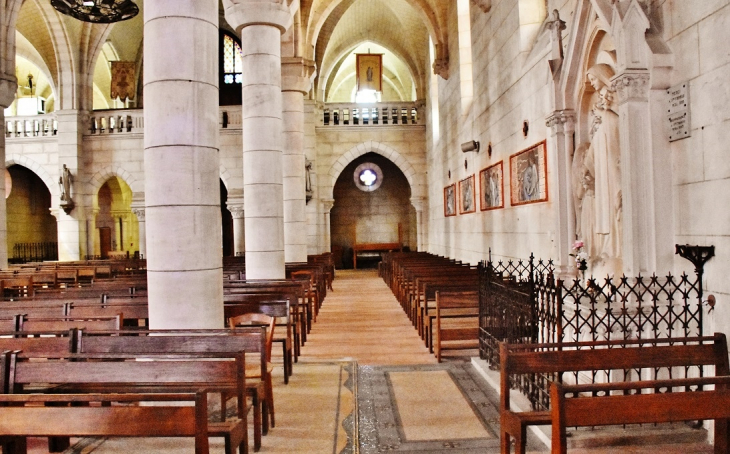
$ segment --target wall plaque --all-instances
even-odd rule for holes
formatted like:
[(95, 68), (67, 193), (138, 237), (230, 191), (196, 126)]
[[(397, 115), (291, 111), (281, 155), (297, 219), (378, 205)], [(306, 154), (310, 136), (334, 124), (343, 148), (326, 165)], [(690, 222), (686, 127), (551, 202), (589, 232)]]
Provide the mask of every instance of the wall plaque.
[(669, 141), (671, 142), (685, 138), (690, 137), (691, 124), (690, 123), (689, 96), (689, 86), (687, 82), (679, 85), (672, 87), (667, 90), (667, 117), (669, 121)]

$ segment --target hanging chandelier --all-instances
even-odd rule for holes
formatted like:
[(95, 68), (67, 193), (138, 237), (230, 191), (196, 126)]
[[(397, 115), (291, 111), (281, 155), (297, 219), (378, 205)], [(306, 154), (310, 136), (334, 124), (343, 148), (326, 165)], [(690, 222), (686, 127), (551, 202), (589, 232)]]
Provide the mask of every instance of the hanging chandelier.
[(138, 14), (139, 10), (138, 6), (131, 0), (51, 0), (51, 5), (60, 12), (73, 17), (82, 21), (96, 23), (111, 23), (126, 20), (132, 18)]

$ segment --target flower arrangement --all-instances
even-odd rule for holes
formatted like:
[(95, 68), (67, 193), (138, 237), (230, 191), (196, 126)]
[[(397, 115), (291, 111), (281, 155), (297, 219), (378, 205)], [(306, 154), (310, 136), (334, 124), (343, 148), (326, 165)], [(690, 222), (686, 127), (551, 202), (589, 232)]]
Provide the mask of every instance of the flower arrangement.
[(579, 271), (584, 271), (587, 269), (588, 253), (584, 250), (584, 246), (585, 246), (583, 241), (577, 240), (579, 241), (575, 241), (572, 247), (573, 253), (568, 255), (575, 257), (576, 267)]

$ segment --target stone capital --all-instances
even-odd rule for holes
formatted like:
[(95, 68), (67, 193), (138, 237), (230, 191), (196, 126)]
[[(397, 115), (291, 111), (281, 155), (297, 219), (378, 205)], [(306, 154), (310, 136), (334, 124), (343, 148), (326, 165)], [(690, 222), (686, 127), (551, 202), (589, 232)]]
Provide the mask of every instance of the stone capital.
[(8, 107), (14, 100), (16, 95), (17, 89), (17, 78), (13, 75), (2, 75), (0, 78), (0, 105), (3, 109)]
[(618, 105), (631, 101), (647, 101), (650, 87), (650, 75), (648, 71), (642, 70), (627, 71), (615, 76), (612, 82), (612, 90), (616, 91)]
[(410, 199), (411, 203), (417, 212), (422, 212), (424, 208), (424, 206), (426, 199), (423, 197), (419, 197), (415, 196)]
[(322, 199), (321, 201), (325, 214), (329, 214), (334, 205), (335, 200), (333, 199)]
[(281, 81), (282, 91), (295, 91), (304, 94), (308, 93), (311, 88), (313, 79), (316, 74), (316, 69), (315, 62), (301, 57), (283, 57), (281, 63), (282, 83)]
[(572, 110), (557, 110), (550, 114), (546, 119), (546, 126), (550, 127), (554, 134), (565, 132), (571, 132), (574, 130), (576, 118), (576, 113)]
[(223, 0), (223, 4), (226, 21), (240, 33), (241, 29), (253, 25), (268, 25), (278, 28), (283, 35), (291, 26), (293, 22), (292, 14), (286, 4), (280, 0)]
[(229, 211), (234, 219), (243, 219), (245, 216), (244, 206), (241, 204), (242, 205), (236, 204), (227, 204), (227, 207)]
[(450, 74), (449, 71), (449, 62), (448, 58), (441, 58), (435, 60), (432, 67), (435, 74), (441, 77), (446, 80), (448, 80)]
[(145, 222), (145, 209), (143, 208), (132, 208), (131, 212), (136, 215), (138, 222)]
[(473, 4), (480, 8), (484, 13), (488, 13), (491, 9), (492, 5), (492, 0), (471, 0)]

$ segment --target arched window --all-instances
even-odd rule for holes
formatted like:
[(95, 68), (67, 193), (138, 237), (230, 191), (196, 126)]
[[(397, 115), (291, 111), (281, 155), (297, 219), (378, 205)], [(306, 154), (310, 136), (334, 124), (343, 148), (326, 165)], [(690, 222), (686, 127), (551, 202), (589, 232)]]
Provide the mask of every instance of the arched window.
[(224, 33), (222, 36), (222, 41), (223, 77), (223, 84), (240, 84), (242, 81), (242, 55), (241, 48), (237, 41), (231, 36)]

